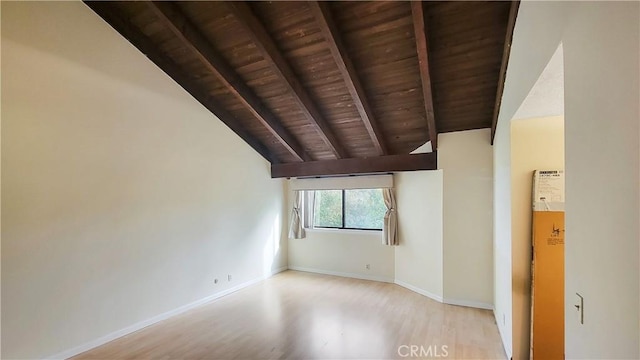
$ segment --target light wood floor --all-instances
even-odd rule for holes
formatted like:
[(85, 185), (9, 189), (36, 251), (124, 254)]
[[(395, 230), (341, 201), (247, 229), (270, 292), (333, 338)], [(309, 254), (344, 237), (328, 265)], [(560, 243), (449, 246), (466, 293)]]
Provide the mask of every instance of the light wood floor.
[[(73, 359), (128, 359), (132, 358), (173, 359), (383, 359), (446, 357), (450, 359), (505, 359), (493, 314), (489, 311), (442, 304), (394, 284), (337, 277), (291, 271), (286, 271), (260, 283), (224, 297), (198, 308), (146, 328), (79, 355)], [(411, 356), (411, 345), (417, 351)]]

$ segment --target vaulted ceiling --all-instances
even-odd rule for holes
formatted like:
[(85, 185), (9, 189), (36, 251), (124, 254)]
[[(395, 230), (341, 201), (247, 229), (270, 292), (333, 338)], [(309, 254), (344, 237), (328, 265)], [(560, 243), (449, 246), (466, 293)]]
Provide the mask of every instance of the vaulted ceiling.
[(186, 2), (125, 2), (85, 2), (92, 9), (272, 164), (272, 177), (312, 176), (431, 169), (436, 169), (436, 153), (409, 154), (429, 140), (436, 151), (438, 133), (495, 127), (518, 2), (413, 2), (399, 1), (353, 2)]

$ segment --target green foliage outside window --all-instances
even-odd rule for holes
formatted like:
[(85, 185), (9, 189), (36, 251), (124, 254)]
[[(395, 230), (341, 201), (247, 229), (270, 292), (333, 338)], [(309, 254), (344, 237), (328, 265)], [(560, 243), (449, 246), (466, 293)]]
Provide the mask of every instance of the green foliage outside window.
[[(314, 227), (344, 228), (361, 229), (372, 229), (381, 230), (383, 226), (383, 221), (386, 210), (381, 189), (358, 189), (356, 190), (324, 190), (315, 192)], [(344, 197), (344, 208), (343, 205), (343, 195)]]
[(337, 228), (342, 227), (342, 190), (324, 190), (315, 192), (314, 227), (328, 227)]

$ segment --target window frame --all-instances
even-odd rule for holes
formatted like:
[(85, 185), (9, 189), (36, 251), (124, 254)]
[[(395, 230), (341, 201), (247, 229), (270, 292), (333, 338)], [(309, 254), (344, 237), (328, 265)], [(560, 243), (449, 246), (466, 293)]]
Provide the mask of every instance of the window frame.
[[(307, 204), (310, 196), (304, 196), (304, 201), (305, 203), (303, 207), (305, 212), (309, 212), (309, 215), (304, 218), (308, 221), (307, 225), (307, 229), (316, 230), (314, 229), (323, 230), (343, 230), (366, 231), (374, 231), (379, 232), (383, 231), (383, 228), (365, 228), (345, 227), (345, 223), (346, 213), (345, 208), (346, 202), (345, 197), (346, 199), (345, 192), (348, 190), (383, 190), (380, 188), (372, 188), (368, 189), (333, 189), (341, 191), (341, 200), (342, 214), (341, 219), (342, 227), (320, 226), (315, 226), (315, 200), (313, 204)], [(328, 191), (326, 190), (307, 190), (316, 192), (319, 191)], [(318, 194), (314, 194), (314, 199), (316, 195)], [(384, 228), (384, 221), (382, 226)]]

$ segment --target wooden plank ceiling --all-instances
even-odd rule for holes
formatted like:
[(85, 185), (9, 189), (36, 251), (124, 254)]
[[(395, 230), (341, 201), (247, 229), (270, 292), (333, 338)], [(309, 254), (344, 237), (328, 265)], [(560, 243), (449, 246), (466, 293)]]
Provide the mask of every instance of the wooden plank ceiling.
[(407, 2), (399, 1), (353, 2), (131, 2), (118, 2), (85, 2), (92, 9), (272, 164), (272, 177), (312, 176), (409, 170), (436, 169), (436, 154), (408, 155), (429, 140), (436, 151), (438, 133), (495, 127), (518, 2)]

